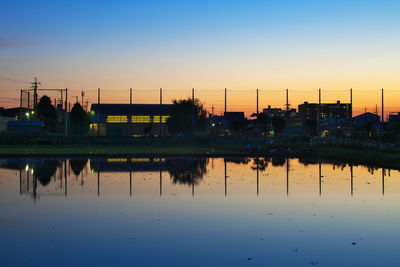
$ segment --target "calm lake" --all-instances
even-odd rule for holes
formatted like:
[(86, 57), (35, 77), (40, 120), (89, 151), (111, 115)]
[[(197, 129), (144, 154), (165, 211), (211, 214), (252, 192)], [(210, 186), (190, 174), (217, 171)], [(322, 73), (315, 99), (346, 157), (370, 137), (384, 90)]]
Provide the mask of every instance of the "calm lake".
[(400, 174), (399, 170), (377, 169), (363, 166), (337, 165), (299, 159), (266, 158), (117, 158), (0, 159), (0, 266), (188, 266), (399, 266), (400, 216)]

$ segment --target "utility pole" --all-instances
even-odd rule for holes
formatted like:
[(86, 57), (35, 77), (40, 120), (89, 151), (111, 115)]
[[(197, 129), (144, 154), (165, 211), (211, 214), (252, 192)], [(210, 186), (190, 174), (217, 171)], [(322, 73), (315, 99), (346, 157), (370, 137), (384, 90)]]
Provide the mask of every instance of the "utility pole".
[(38, 85), (41, 85), (40, 82), (37, 81), (37, 77), (34, 77), (34, 82), (30, 83), (32, 84), (33, 91), (34, 89), (34, 107), (35, 115), (37, 111), (38, 97), (37, 93)]
[(130, 103), (132, 106), (132, 88), (130, 88)]
[(211, 110), (212, 108), (212, 113), (211, 114), (213, 118), (214, 114), (214, 106), (212, 106)]
[(82, 105), (82, 109), (84, 105), (84, 99), (85, 93), (82, 89), (81, 95)]

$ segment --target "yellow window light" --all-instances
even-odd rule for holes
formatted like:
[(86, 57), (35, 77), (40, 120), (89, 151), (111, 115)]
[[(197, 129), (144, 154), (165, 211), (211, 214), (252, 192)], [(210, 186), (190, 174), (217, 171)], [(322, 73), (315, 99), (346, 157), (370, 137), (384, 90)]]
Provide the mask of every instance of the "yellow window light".
[[(160, 116), (154, 116), (153, 119), (153, 123), (160, 123)], [(162, 116), (162, 123), (166, 123), (167, 119), (171, 116)]]
[(131, 119), (132, 119), (132, 123), (150, 123), (151, 121), (150, 116), (132, 116)]
[(127, 123), (128, 121), (128, 120), (127, 116), (107, 116), (106, 120), (108, 124), (109, 123)]

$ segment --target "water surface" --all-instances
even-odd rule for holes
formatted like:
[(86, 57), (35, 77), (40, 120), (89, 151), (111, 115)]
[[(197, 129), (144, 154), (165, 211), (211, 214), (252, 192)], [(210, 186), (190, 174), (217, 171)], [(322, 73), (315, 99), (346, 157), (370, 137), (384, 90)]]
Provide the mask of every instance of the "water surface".
[(336, 165), (297, 159), (273, 158), (116, 158), (72, 159), (61, 158), (57, 159), (0, 159), (0, 266), (34, 266), (118, 265), (141, 266), (248, 266), (399, 266), (398, 251), (400, 212), (400, 175), (398, 170), (378, 169), (361, 166)]

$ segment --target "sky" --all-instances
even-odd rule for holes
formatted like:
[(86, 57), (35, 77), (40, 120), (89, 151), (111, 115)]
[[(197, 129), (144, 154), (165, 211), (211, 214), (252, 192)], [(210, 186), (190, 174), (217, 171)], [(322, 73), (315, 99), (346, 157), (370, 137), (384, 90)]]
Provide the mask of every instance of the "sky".
[(318, 88), (322, 88), (322, 102), (349, 102), (349, 89), (353, 88), (354, 112), (381, 110), (381, 88), (385, 88), (385, 111), (400, 111), (400, 77), (399, 73), (400, 57), (400, 29), (400, 1), (322, 0), (238, 1), (234, 0), (174, 1), (149, 0), (145, 1), (74, 1), (35, 1), (1, 0), (0, 8), (0, 106), (10, 107), (19, 105), (19, 90), (28, 88), (34, 77), (38, 77), (42, 88), (69, 88), (69, 101), (73, 103), (82, 90), (86, 90), (85, 99), (91, 103), (97, 101), (96, 89), (101, 88), (103, 103), (129, 103), (129, 88), (133, 88), (134, 103), (157, 103), (159, 99), (159, 88), (164, 88), (163, 102), (168, 103), (175, 98), (184, 98), (190, 96), (192, 87), (210, 112), (213, 105), (215, 113), (222, 112), (224, 101), (224, 87), (228, 90), (228, 110), (252, 113), (256, 107), (256, 89), (259, 89), (260, 110), (267, 106), (285, 107), (285, 89), (289, 88), (289, 102), (294, 107), (305, 101), (314, 102), (318, 100)]

